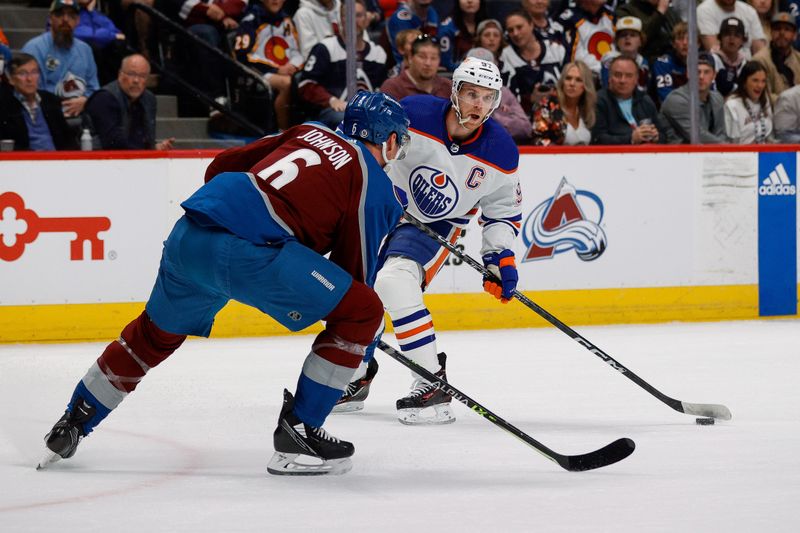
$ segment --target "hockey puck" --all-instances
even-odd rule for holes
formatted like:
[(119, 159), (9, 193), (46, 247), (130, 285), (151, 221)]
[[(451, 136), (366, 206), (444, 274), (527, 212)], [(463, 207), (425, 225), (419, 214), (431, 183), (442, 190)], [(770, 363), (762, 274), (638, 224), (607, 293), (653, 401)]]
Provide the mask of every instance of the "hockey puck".
[(715, 424), (715, 420), (712, 416), (708, 418), (696, 418), (696, 424), (699, 425), (713, 425)]

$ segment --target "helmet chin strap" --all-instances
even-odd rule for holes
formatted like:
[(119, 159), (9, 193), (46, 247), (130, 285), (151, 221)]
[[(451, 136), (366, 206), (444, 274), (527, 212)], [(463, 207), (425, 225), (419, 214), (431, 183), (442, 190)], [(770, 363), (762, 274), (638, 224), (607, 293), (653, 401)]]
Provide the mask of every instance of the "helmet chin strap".
[(392, 160), (391, 161), (388, 157), (387, 150), (387, 143), (385, 140), (381, 145), (381, 153), (382, 157), (384, 160), (384, 167), (383, 165), (384, 170), (388, 170)]

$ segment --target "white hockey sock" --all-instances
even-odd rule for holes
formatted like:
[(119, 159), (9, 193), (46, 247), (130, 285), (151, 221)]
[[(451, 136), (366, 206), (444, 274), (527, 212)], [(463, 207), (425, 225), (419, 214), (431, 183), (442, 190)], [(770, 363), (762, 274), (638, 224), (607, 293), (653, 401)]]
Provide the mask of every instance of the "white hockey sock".
[(392, 320), (395, 334), (402, 352), (413, 361), (431, 372), (439, 371), (435, 333), (430, 314), (423, 302), (421, 283), (423, 274), (421, 266), (409, 258), (393, 256), (389, 258), (379, 272), (375, 284), (375, 288)]
[(351, 380), (351, 382), (360, 379), (366, 375), (368, 364), (362, 360), (362, 361), (359, 366), (356, 370)]

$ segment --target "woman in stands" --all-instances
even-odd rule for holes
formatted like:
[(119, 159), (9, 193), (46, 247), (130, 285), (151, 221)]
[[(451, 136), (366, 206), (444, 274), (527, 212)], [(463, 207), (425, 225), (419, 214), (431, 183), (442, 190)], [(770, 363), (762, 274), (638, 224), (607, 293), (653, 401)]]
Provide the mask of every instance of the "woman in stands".
[(534, 104), (532, 115), (532, 132), (533, 144), (546, 146), (552, 144), (575, 145), (589, 145), (591, 138), (591, 129), (595, 121), (595, 107), (597, 99), (591, 71), (585, 63), (577, 61), (565, 66), (556, 85), (556, 97), (546, 97)]
[(726, 134), (732, 143), (739, 144), (759, 144), (774, 142), (773, 133), (772, 111), (766, 88), (766, 71), (763, 65), (756, 61), (749, 61), (744, 65), (737, 81), (737, 87), (725, 103), (725, 126)]

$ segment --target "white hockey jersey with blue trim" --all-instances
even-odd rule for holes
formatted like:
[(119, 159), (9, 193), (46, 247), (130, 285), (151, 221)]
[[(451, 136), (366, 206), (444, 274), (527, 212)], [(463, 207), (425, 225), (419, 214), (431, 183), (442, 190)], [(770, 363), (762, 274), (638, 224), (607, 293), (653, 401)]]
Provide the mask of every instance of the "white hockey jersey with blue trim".
[(521, 190), (517, 173), (519, 154), (515, 143), (502, 126), (491, 118), (485, 122), (472, 138), (460, 144), (449, 138), (445, 123), (445, 116), (451, 105), (449, 100), (427, 95), (406, 97), (401, 102), (410, 119), (411, 142), (408, 155), (402, 160), (391, 162), (389, 174), (394, 184), (406, 193), (408, 202), (407, 212), (446, 235), (453, 232), (440, 230), (449, 223), (453, 230), (464, 228), (477, 212), (481, 211), (480, 223), (483, 227), (483, 240), (481, 254), (510, 248), (519, 231), (521, 219)]

